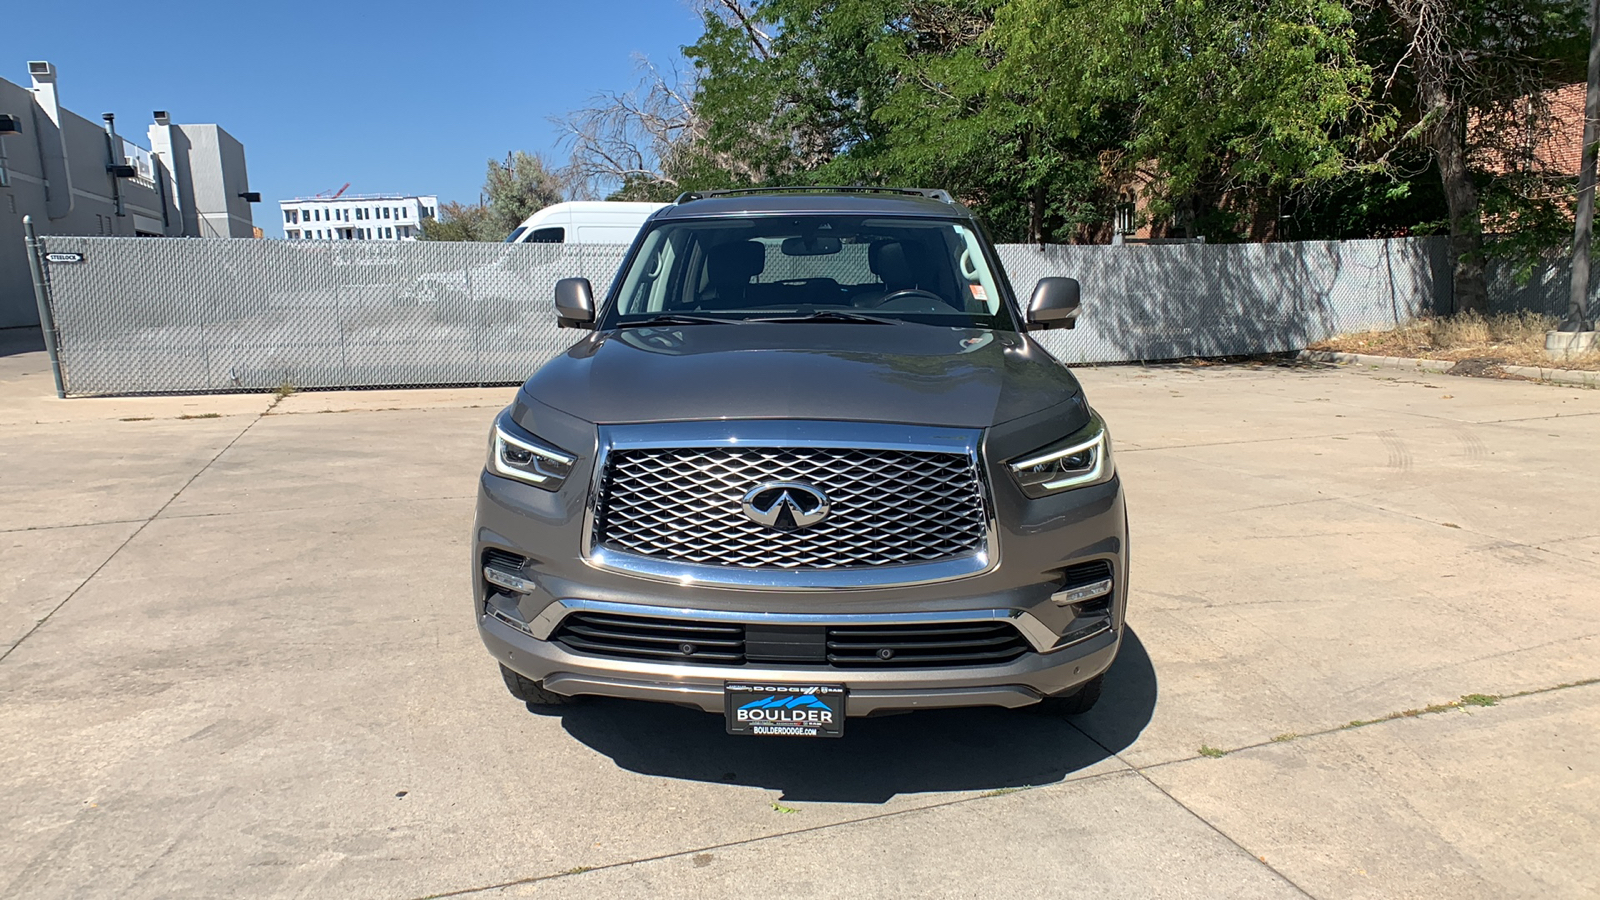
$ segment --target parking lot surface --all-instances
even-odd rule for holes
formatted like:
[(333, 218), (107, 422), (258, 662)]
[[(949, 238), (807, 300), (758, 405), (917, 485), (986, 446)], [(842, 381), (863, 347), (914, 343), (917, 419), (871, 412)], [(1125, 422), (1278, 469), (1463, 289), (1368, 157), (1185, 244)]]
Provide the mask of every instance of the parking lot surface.
[(551, 716), (513, 702), (472, 628), (467, 543), (487, 424), (511, 388), (53, 400), (45, 357), (12, 339), (0, 359), (0, 897), (865, 897), (1596, 897), (1600, 888), (1600, 511), (1600, 391), (1520, 382), (1269, 365), (1122, 367), (1080, 370), (1091, 399), (1112, 424), (1132, 518), (1131, 631), (1099, 707), (1077, 721), (995, 710), (929, 712), (852, 721), (841, 741), (805, 742), (726, 737), (719, 718), (684, 709), (600, 700)]

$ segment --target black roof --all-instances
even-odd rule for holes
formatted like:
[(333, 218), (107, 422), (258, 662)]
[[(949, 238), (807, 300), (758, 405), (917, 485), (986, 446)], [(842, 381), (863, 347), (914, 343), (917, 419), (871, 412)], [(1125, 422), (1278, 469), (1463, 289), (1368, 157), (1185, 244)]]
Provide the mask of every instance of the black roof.
[(804, 189), (763, 192), (716, 194), (705, 196), (686, 194), (674, 205), (663, 208), (653, 217), (660, 220), (752, 215), (806, 215), (839, 214), (942, 218), (971, 218), (971, 213), (958, 203), (929, 195), (949, 196), (940, 192), (926, 191), (888, 192), (880, 193), (853, 189), (832, 190), (821, 188), (814, 191)]

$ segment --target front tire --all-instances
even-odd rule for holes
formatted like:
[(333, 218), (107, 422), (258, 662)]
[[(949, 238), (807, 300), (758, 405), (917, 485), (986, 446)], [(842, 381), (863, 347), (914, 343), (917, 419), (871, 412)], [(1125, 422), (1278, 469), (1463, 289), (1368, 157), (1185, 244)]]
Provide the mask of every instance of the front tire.
[(579, 698), (555, 693), (547, 690), (538, 682), (526, 678), (502, 664), (500, 668), (506, 687), (513, 696), (524, 703), (537, 706), (561, 706), (575, 704)]
[(1067, 716), (1075, 716), (1087, 713), (1095, 706), (1101, 695), (1105, 676), (1103, 672), (1069, 694), (1047, 697), (1042, 700), (1039, 706), (1040, 711), (1050, 715)]

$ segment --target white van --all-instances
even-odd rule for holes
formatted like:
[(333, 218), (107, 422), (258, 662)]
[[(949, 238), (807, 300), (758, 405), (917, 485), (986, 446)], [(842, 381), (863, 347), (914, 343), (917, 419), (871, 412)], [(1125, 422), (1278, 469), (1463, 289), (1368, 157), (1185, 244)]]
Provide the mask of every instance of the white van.
[(592, 201), (558, 203), (541, 209), (528, 218), (505, 239), (505, 243), (581, 243), (630, 244), (647, 218), (657, 210), (670, 204), (663, 203)]

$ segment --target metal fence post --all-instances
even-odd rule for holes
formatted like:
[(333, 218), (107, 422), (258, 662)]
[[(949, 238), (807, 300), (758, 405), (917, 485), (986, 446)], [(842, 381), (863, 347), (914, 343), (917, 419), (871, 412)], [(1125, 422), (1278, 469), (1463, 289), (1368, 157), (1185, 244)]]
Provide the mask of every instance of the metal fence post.
[(31, 215), (24, 215), (23, 222), (32, 282), (46, 351), (51, 364), (57, 398), (65, 398), (64, 384), (57, 346), (57, 334), (47, 291), (40, 247)]

